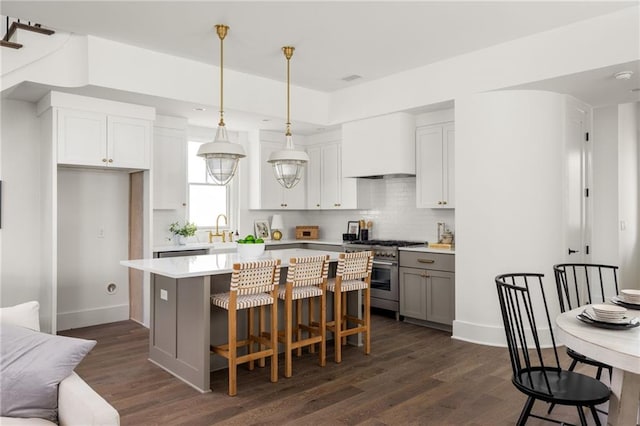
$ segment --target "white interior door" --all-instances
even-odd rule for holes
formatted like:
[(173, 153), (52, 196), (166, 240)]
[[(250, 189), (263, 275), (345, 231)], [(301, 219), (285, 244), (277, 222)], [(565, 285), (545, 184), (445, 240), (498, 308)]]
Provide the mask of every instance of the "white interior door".
[(580, 262), (587, 262), (589, 258), (590, 233), (590, 199), (588, 194), (591, 174), (591, 161), (588, 137), (590, 111), (588, 106), (574, 102), (568, 102), (565, 141), (565, 224), (565, 234), (566, 247), (564, 248), (565, 262), (575, 263)]

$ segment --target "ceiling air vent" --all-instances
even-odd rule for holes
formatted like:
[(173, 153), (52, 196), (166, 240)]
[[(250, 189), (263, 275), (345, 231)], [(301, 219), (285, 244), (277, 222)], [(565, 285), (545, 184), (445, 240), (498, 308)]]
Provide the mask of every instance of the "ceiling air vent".
[(345, 81), (346, 82), (350, 82), (355, 80), (363, 78), (361, 77), (363, 76), (353, 74), (342, 78), (341, 80)]

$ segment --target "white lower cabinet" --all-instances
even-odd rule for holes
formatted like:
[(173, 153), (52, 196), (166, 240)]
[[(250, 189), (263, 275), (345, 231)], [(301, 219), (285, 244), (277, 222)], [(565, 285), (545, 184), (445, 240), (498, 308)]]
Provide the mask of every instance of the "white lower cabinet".
[(416, 134), (416, 202), (418, 208), (450, 209), (455, 207), (454, 192), (455, 183), (454, 176), (454, 151), (455, 135), (453, 122), (417, 128)]
[(400, 277), (399, 281), (400, 315), (413, 319), (425, 321), (425, 325), (439, 325), (449, 329), (452, 325), (455, 318), (455, 288), (454, 255), (410, 252), (400, 252)]

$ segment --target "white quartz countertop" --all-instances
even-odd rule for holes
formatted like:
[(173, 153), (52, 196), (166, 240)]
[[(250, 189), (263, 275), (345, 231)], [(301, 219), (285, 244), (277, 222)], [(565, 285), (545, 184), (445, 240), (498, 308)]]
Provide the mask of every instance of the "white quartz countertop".
[[(181, 251), (205, 249), (212, 251), (222, 251), (220, 252), (236, 250), (237, 246), (237, 242), (217, 242), (213, 243), (201, 242), (195, 242), (182, 245), (171, 244), (169, 245), (155, 246), (152, 252), (164, 252)], [(269, 240), (265, 241), (265, 246), (272, 246), (307, 243), (329, 245), (343, 245), (342, 241), (334, 240), (280, 240), (278, 241)]]
[(319, 250), (299, 249), (284, 249), (282, 250), (267, 250), (261, 256), (249, 259), (239, 257), (237, 253), (224, 253), (204, 255), (163, 258), (128, 260), (121, 261), (120, 264), (124, 266), (177, 279), (182, 278), (232, 273), (233, 263), (251, 260), (268, 259), (280, 259), (282, 267), (287, 267), (291, 257), (314, 256), (330, 254), (330, 261), (337, 261), (339, 253)]
[(447, 249), (440, 249), (430, 248), (426, 246), (414, 246), (412, 247), (402, 247), (398, 249), (401, 251), (419, 252), (428, 253), (451, 254), (455, 254), (455, 250), (453, 249), (449, 250)]

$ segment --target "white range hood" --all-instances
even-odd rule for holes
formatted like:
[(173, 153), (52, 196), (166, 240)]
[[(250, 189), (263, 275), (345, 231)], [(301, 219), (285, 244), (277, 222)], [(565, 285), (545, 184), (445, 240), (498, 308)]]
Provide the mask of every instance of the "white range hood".
[(373, 178), (407, 176), (415, 176), (415, 117), (407, 113), (396, 113), (347, 123), (342, 126), (342, 177), (348, 177)]

